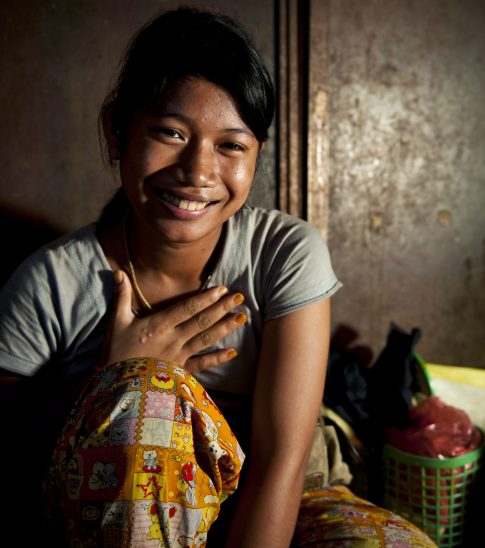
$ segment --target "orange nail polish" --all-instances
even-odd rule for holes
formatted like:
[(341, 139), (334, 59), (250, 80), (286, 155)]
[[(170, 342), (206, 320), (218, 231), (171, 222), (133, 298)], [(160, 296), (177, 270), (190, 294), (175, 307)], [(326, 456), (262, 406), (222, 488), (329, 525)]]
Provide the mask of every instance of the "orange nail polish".
[(244, 295), (243, 295), (240, 293), (236, 293), (234, 297), (234, 301), (236, 305), (239, 305), (243, 303), (245, 299)]
[(221, 297), (227, 293), (228, 291), (227, 287), (223, 286), (221, 286), (220, 288), (219, 286), (218, 293), (217, 291), (219, 297)]
[(246, 314), (242, 313), (240, 313), (235, 317), (235, 321), (240, 324), (244, 324), (247, 320), (247, 318)]
[(232, 349), (227, 352), (227, 358), (230, 359), (234, 359), (238, 354), (236, 350)]

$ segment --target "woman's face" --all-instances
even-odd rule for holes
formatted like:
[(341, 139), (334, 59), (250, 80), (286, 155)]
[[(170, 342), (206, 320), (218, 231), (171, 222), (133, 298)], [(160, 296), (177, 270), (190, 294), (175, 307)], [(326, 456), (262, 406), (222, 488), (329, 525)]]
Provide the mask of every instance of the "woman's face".
[(260, 144), (253, 133), (240, 117), (234, 100), (225, 90), (214, 84), (199, 78), (187, 78), (171, 87), (162, 106), (155, 111), (138, 113), (133, 118), (120, 162), (121, 181), (135, 214), (137, 228), (155, 230), (158, 236), (170, 243), (215, 243), (219, 237), (223, 223), (242, 207), (247, 198), (254, 175)]

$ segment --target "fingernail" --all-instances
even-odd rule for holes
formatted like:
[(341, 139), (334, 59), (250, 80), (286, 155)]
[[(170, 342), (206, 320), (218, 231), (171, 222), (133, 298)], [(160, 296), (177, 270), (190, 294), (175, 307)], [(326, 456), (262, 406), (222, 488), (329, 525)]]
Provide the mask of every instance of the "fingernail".
[(236, 323), (240, 324), (244, 324), (247, 320), (247, 318), (246, 314), (242, 313), (239, 313), (235, 318)]
[(228, 360), (233, 359), (238, 355), (238, 354), (236, 350), (232, 349), (228, 351), (226, 355)]
[(220, 298), (221, 297), (226, 294), (227, 294), (228, 290), (228, 288), (224, 286), (220, 286), (218, 289), (217, 294)]
[(234, 297), (234, 303), (237, 305), (239, 305), (243, 303), (245, 299), (244, 295), (240, 293), (236, 293)]

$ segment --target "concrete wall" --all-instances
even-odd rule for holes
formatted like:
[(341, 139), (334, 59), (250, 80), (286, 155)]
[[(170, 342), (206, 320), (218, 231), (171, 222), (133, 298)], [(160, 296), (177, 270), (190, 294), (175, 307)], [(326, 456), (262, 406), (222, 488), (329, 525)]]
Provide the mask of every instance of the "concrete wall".
[(370, 346), (376, 352), (383, 348), (390, 320), (409, 331), (414, 326), (422, 328), (423, 335), (417, 349), (428, 361), (485, 367), (485, 135), (485, 5), (482, 0), (359, 0), (329, 0), (329, 49), (330, 137), (331, 165), (329, 241), (335, 268), (346, 287), (334, 298), (334, 325), (348, 325), (359, 333), (359, 343)]
[[(97, 217), (102, 207), (117, 186), (115, 175), (103, 164), (98, 137), (97, 119), (99, 108), (115, 76), (117, 66), (128, 40), (137, 29), (160, 10), (175, 7), (180, 2), (148, 0), (99, 0), (53, 1), (25, 0), (21, 2), (3, 2), (0, 7), (0, 70), (2, 83), (0, 87), (0, 109), (2, 122), (0, 126), (0, 229), (7, 234), (2, 277), (23, 256), (53, 236), (79, 227)], [(249, 29), (266, 58), (270, 70), (274, 70), (273, 0), (250, 0), (240, 3), (225, 0), (195, 1), (191, 5), (221, 10), (240, 19)], [(265, 149), (265, 160), (255, 185), (255, 202), (270, 206), (274, 204), (274, 154), (272, 144)], [(17, 234), (17, 242), (12, 241), (12, 233)]]

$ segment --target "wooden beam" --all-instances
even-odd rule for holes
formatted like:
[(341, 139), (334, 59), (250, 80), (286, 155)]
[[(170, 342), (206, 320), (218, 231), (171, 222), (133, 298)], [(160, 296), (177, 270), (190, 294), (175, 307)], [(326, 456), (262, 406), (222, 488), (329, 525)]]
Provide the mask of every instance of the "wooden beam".
[(303, 101), (302, 78), (304, 74), (301, 65), (302, 57), (301, 53), (300, 12), (298, 0), (279, 0), (279, 41), (278, 119), (279, 141), (278, 168), (279, 172), (278, 199), (278, 205), (281, 210), (300, 217), (304, 216), (305, 191), (304, 186), (304, 140), (302, 139), (304, 119), (302, 115)]
[(278, 156), (278, 207), (282, 210), (305, 219), (318, 228), (325, 238), (327, 233), (328, 217), (329, 149), (328, 118), (328, 95), (326, 85), (328, 23), (327, 25), (328, 4), (327, 0), (278, 0)]

